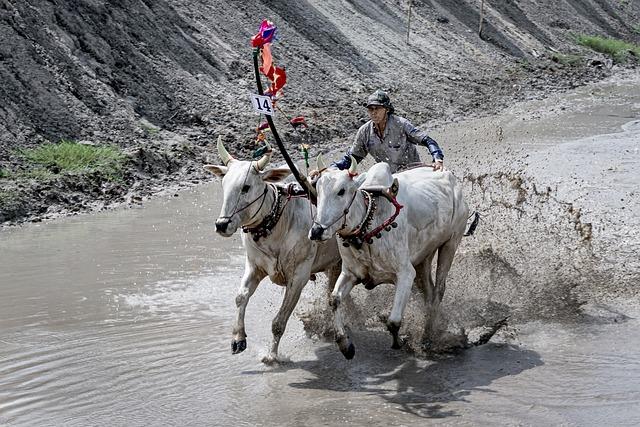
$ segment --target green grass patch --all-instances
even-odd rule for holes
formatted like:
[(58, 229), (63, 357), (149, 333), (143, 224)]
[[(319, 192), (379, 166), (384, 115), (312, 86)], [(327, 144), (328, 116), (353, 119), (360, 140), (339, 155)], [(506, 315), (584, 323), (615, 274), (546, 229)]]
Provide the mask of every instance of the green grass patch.
[(630, 54), (640, 58), (640, 46), (620, 40), (616, 39), (605, 38), (597, 36), (578, 35), (576, 39), (579, 44), (586, 46), (594, 50), (608, 55), (618, 62), (624, 61)]
[(567, 54), (562, 54), (556, 53), (551, 56), (552, 61), (562, 65), (574, 66), (578, 66), (584, 61), (583, 57), (579, 55)]
[(108, 179), (115, 180), (122, 179), (123, 172), (126, 156), (117, 147), (109, 146), (97, 146), (81, 144), (71, 141), (62, 140), (59, 144), (45, 144), (33, 149), (22, 149), (17, 152), (33, 166), (25, 175), (35, 178), (40, 178), (44, 179), (53, 175), (89, 172), (97, 171), (105, 174)]
[(10, 172), (8, 170), (0, 168), (0, 179), (7, 178), (11, 177), (10, 176)]
[(27, 170), (15, 175), (16, 177), (21, 178), (28, 178), (35, 179), (41, 181), (47, 181), (53, 178), (57, 175), (51, 171), (42, 167), (37, 167), (32, 169)]

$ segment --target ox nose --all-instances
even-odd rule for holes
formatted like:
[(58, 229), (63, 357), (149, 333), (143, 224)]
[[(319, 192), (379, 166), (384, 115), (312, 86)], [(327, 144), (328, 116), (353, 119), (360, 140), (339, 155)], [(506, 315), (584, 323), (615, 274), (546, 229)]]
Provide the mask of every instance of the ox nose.
[(219, 218), (215, 223), (216, 232), (221, 233), (225, 233), (230, 222), (228, 219), (220, 220)]
[(318, 224), (314, 224), (311, 229), (309, 234), (309, 238), (312, 240), (321, 240), (321, 238), (325, 230), (322, 226)]

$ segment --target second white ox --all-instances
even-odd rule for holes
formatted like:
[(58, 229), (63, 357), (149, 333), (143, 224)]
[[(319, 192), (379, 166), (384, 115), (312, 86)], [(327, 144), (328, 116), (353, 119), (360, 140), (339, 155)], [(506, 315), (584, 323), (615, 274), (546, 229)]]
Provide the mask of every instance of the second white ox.
[(241, 225), (246, 232), (241, 235), (246, 252), (245, 269), (236, 298), (237, 314), (233, 328), (232, 351), (235, 355), (247, 349), (244, 318), (247, 304), (260, 282), (267, 276), (274, 283), (285, 287), (285, 295), (281, 306), (272, 323), (273, 340), (269, 354), (262, 360), (267, 364), (277, 361), (278, 347), (288, 320), (298, 301), (303, 288), (309, 280), (312, 273), (323, 271), (327, 275), (332, 289), (340, 270), (340, 260), (335, 238), (328, 244), (324, 245), (310, 241), (306, 236), (312, 222), (308, 198), (287, 198), (285, 186), (270, 184), (282, 180), (292, 172), (287, 168), (266, 169), (271, 154), (264, 155), (259, 161), (239, 161), (230, 156), (219, 138), (217, 150), (225, 166), (206, 165), (205, 169), (222, 178), (224, 197), (220, 215), (216, 221), (216, 231), (223, 236), (230, 237)]
[[(468, 213), (461, 189), (450, 171), (434, 171), (428, 167), (421, 167), (392, 175), (387, 163), (378, 163), (369, 170), (367, 175), (357, 175), (354, 167), (348, 170), (327, 169), (317, 180), (318, 205), (317, 216), (309, 234), (311, 240), (328, 240), (338, 233), (348, 246), (339, 245), (342, 262), (342, 270), (333, 291), (331, 303), (334, 309), (336, 340), (341, 351), (348, 360), (354, 357), (355, 349), (345, 329), (343, 302), (353, 286), (361, 282), (370, 287), (383, 283), (395, 283), (396, 289), (392, 308), (386, 325), (393, 337), (393, 348), (400, 348), (399, 331), (403, 314), (409, 299), (414, 281), (423, 292), (431, 323), (444, 294), (445, 282), (457, 248), (463, 235)], [(365, 193), (360, 186), (379, 192), (393, 184), (397, 185), (397, 203), (403, 206), (395, 220), (395, 227), (388, 226), (368, 243), (360, 244), (362, 239), (367, 239), (366, 231), (374, 230), (397, 213), (391, 197), (376, 196), (374, 192)], [(435, 285), (431, 273), (432, 260), (438, 252)], [(352, 166), (357, 162), (352, 158)]]

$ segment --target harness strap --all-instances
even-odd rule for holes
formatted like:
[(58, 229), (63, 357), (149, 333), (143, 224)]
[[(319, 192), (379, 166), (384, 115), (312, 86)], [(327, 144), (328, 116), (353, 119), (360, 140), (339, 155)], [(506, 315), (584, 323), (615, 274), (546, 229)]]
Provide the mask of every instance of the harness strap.
[(250, 220), (254, 218), (260, 211), (264, 203), (265, 198), (268, 190), (268, 189), (265, 185), (265, 188), (262, 194), (246, 205), (242, 208), (238, 210), (234, 210), (234, 211), (231, 215), (227, 216), (222, 216), (218, 218), (229, 218), (229, 219), (238, 213), (248, 208), (261, 198), (262, 198), (262, 202), (261, 202), (260, 206), (256, 212), (250, 219)]
[[(403, 206), (398, 203), (394, 194), (387, 192), (380, 193), (392, 203), (395, 208), (395, 212), (381, 224), (370, 231), (366, 232), (368, 226), (372, 219), (377, 206), (375, 200), (376, 200), (369, 191), (361, 190), (365, 196), (365, 202), (367, 205), (367, 212), (364, 219), (354, 231), (348, 235), (337, 234), (342, 238), (344, 247), (352, 245), (358, 249), (360, 249), (364, 243), (373, 244), (373, 237), (382, 238), (382, 230), (389, 231), (397, 226), (395, 220)], [(345, 218), (346, 221), (346, 213)]]
[[(364, 197), (364, 201), (367, 208), (367, 210), (363, 219), (355, 229), (350, 232), (346, 234), (342, 234), (338, 233), (341, 238), (346, 239), (353, 237), (359, 238), (364, 231), (366, 230), (370, 223), (377, 207), (376, 201), (372, 197), (371, 193), (367, 191), (361, 190)], [(345, 219), (346, 221), (346, 214)]]
[(355, 191), (353, 196), (349, 204), (344, 210), (342, 215), (337, 218), (332, 222), (326, 226), (322, 224), (321, 224), (314, 219), (312, 224), (316, 224), (323, 228), (327, 229), (337, 222), (342, 218), (343, 218), (343, 223), (339, 230), (337, 231), (343, 230), (346, 225), (346, 216), (348, 213), (354, 201), (357, 194), (357, 191)]
[(373, 242), (372, 237), (381, 238), (381, 231), (383, 230), (390, 231), (389, 225), (390, 226), (396, 229), (397, 225), (395, 220), (403, 206), (398, 203), (395, 196), (387, 196), (387, 199), (392, 203), (395, 208), (394, 214), (386, 220), (380, 225), (368, 233), (364, 235), (363, 240), (364, 241), (370, 244)]
[(275, 200), (269, 212), (261, 222), (256, 227), (251, 227), (243, 226), (242, 228), (243, 232), (252, 234), (253, 240), (257, 242), (260, 238), (269, 236), (273, 229), (277, 224), (289, 200), (288, 197), (283, 207), (280, 208), (282, 201), (282, 190), (278, 187), (272, 184), (267, 185), (269, 186), (265, 186), (265, 191), (270, 186), (274, 190)]

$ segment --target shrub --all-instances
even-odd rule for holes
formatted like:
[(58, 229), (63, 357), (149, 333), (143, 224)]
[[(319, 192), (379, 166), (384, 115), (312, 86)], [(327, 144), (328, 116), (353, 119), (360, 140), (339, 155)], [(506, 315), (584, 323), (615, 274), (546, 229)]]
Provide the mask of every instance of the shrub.
[(629, 54), (640, 57), (640, 46), (617, 39), (612, 39), (595, 36), (579, 35), (577, 38), (577, 42), (582, 45), (589, 47), (594, 50), (608, 55), (617, 61), (624, 61)]

